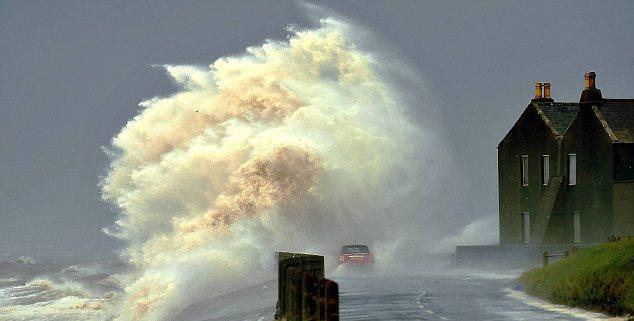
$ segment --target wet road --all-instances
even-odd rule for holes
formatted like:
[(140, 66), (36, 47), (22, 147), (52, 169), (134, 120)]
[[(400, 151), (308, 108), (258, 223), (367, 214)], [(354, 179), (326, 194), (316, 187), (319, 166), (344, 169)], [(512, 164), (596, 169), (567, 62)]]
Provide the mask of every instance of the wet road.
[[(531, 321), (540, 320), (606, 320), (610, 318), (601, 314), (582, 311), (549, 304), (509, 289), (512, 278), (498, 275), (429, 274), (422, 276), (376, 276), (330, 277), (340, 284), (340, 320), (389, 321), (422, 320), (466, 320), (470, 321), (521, 320)], [(255, 321), (272, 320), (277, 292), (275, 280), (224, 295), (192, 305), (177, 316), (174, 320), (205, 321)]]
[(608, 318), (604, 315), (552, 305), (509, 289), (511, 278), (486, 278), (481, 276), (447, 275), (429, 275), (416, 277), (374, 277), (344, 278), (339, 280), (341, 292), (340, 297), (340, 314), (342, 320), (363, 320), (367, 321), (380, 320), (484, 320), (603, 320)]

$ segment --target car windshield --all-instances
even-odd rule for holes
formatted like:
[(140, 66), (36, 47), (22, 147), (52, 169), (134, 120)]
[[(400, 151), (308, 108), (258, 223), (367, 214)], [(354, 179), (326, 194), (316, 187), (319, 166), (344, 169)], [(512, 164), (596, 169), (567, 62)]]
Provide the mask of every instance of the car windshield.
[(370, 252), (368, 247), (364, 245), (349, 245), (342, 247), (341, 252), (342, 253), (368, 253)]

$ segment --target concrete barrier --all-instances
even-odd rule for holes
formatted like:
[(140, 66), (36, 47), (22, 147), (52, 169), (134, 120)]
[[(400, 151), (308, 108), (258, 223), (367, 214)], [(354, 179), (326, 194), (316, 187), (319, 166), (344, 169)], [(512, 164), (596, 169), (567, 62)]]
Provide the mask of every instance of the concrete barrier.
[(543, 266), (543, 252), (556, 253), (564, 253), (567, 251), (573, 252), (580, 249), (597, 245), (595, 244), (575, 244), (537, 245), (488, 245), (466, 246), (457, 246), (455, 254), (452, 261), (454, 266), (460, 268), (476, 268), (499, 269), (528, 269), (536, 267)]
[(549, 258), (561, 258), (568, 257), (570, 253), (569, 251), (565, 251), (564, 253), (550, 253), (546, 251), (544, 252), (543, 253), (543, 263), (542, 267), (545, 267), (549, 265)]

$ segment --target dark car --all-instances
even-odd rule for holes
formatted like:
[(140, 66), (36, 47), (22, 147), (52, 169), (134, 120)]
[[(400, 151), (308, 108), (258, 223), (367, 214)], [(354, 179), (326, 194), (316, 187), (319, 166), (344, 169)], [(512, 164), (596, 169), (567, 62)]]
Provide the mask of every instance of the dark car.
[(374, 260), (373, 255), (367, 245), (346, 245), (341, 248), (339, 256), (339, 263), (349, 265), (369, 265), (373, 264)]

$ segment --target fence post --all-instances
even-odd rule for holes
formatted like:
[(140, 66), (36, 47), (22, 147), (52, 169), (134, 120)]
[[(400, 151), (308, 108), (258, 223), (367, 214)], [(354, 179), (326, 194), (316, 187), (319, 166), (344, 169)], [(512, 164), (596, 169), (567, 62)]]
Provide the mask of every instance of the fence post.
[(303, 274), (302, 287), (303, 291), (302, 296), (302, 321), (317, 321), (317, 305), (319, 286), (318, 282), (319, 278), (313, 274), (305, 273)]
[(549, 266), (548, 265), (548, 253), (546, 250), (543, 254), (543, 267)]
[(286, 270), (287, 272), (287, 278), (286, 299), (287, 299), (285, 315), (287, 321), (301, 321), (301, 285), (300, 272), (297, 268), (291, 267)]
[(319, 297), (317, 303), (319, 321), (339, 321), (339, 309), (338, 286), (336, 282), (326, 279), (321, 279), (319, 282)]
[(275, 319), (286, 321), (339, 321), (338, 296), (338, 285), (333, 281), (324, 279), (324, 260), (323, 256), (295, 253), (278, 252), (278, 303), (276, 307)]

